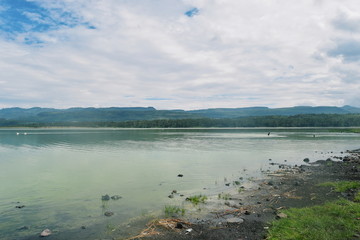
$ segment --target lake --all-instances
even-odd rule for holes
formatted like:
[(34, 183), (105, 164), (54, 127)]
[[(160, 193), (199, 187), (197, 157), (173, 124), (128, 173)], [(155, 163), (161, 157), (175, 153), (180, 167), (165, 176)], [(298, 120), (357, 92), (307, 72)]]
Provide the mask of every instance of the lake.
[[(0, 129), (0, 239), (37, 239), (41, 231), (47, 228), (52, 229), (59, 239), (79, 239), (85, 234), (88, 239), (102, 239), (113, 226), (128, 226), (131, 219), (149, 214), (160, 215), (165, 205), (180, 204), (185, 199), (180, 197), (173, 199), (167, 198), (174, 189), (186, 197), (195, 194), (214, 195), (226, 188), (225, 183), (235, 181), (241, 177), (245, 180), (261, 176), (261, 170), (270, 169), (269, 162), (293, 164), (302, 164), (305, 157), (313, 161), (339, 155), (344, 151), (359, 148), (360, 134), (329, 132), (325, 129), (264, 129), (260, 128), (250, 129), (87, 129), (81, 128), (47, 129)], [(105, 194), (122, 196), (119, 200), (101, 201)], [(103, 215), (108, 210), (115, 214), (109, 217)]]

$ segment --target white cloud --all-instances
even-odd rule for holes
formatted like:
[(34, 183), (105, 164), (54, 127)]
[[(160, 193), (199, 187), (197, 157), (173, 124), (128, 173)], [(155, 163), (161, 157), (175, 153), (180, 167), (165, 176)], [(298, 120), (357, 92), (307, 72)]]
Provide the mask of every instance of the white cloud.
[[(160, 109), (185, 108), (265, 106), (276, 107), (299, 105), (336, 105), (351, 104), (360, 106), (354, 99), (358, 90), (360, 72), (354, 62), (344, 61), (338, 53), (340, 41), (359, 43), (359, 32), (348, 31), (360, 8), (355, 0), (338, 1), (334, 0), (322, 1), (304, 0), (296, 3), (284, 0), (273, 1), (263, 0), (247, 1), (227, 0), (182, 0), (133, 1), (117, 0), (97, 1), (93, 0), (63, 1), (35, 0), (48, 10), (54, 19), (65, 19), (61, 12), (72, 13), (72, 23), (77, 19), (78, 25), (74, 27), (65, 26), (51, 31), (18, 34), (18, 41), (1, 40), (0, 71), (0, 107), (19, 106), (29, 107), (34, 105), (50, 107), (95, 106), (153, 106)], [(191, 18), (183, 14), (195, 7), (199, 9), (199, 14)], [(39, 39), (40, 44), (23, 44), (24, 38)], [(35, 12), (32, 17), (37, 17)]]

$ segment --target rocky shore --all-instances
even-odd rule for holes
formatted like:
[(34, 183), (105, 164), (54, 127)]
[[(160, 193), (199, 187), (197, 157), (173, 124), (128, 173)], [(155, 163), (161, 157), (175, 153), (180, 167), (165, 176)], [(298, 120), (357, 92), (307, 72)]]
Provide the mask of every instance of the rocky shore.
[(319, 184), (326, 182), (347, 181), (360, 181), (360, 150), (348, 151), (345, 157), (335, 156), (330, 159), (313, 162), (309, 162), (309, 159), (304, 159), (304, 164), (300, 166), (294, 166), (272, 163), (279, 166), (279, 170), (265, 173), (265, 178), (260, 180), (256, 180), (251, 188), (243, 188), (242, 191), (234, 193), (227, 193), (218, 197), (218, 202), (223, 205), (221, 208), (215, 208), (208, 214), (200, 218), (181, 220), (183, 218), (168, 219), (161, 223), (154, 222), (145, 229), (142, 233), (129, 239), (156, 239), (160, 240), (164, 239), (183, 239), (212, 240), (223, 239), (232, 240), (249, 239), (254, 240), (265, 239), (271, 222), (287, 216), (281, 213), (281, 209), (305, 207), (324, 204), (325, 202), (342, 198), (353, 200), (355, 192), (350, 191), (344, 192), (335, 192), (329, 187), (319, 187)]

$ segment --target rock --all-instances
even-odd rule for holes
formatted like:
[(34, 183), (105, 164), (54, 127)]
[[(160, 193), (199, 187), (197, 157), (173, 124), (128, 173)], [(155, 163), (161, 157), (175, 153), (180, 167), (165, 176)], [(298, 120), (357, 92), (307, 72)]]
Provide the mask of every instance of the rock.
[(21, 209), (25, 207), (25, 205), (19, 205), (15, 206), (15, 208)]
[(172, 190), (172, 193), (170, 194), (176, 194), (177, 192), (177, 190)]
[(177, 177), (183, 177), (183, 174), (178, 174)]
[(105, 195), (103, 195), (101, 199), (103, 200), (101, 201), (109, 201), (110, 200), (110, 196), (107, 194)]
[(122, 197), (118, 195), (115, 195), (110, 198), (113, 200), (118, 200), (122, 198)]
[(246, 210), (244, 213), (246, 215), (250, 215), (252, 213)]
[(110, 211), (107, 211), (103, 214), (108, 217), (109, 217), (113, 215), (114, 215), (114, 213)]
[(278, 213), (276, 216), (277, 219), (287, 218), (288, 216), (284, 213)]
[(272, 186), (274, 185), (274, 182), (273, 181), (269, 181), (267, 184), (267, 185)]
[(175, 227), (175, 228), (180, 229), (182, 229), (184, 226), (180, 223), (178, 222)]
[(309, 163), (310, 161), (310, 159), (309, 158), (305, 158), (303, 161), (306, 163)]
[(244, 221), (244, 219), (235, 217), (231, 218), (229, 218), (226, 220), (228, 224), (229, 223), (243, 223)]
[(224, 185), (229, 186), (230, 186), (230, 183), (227, 183)]
[(52, 233), (53, 232), (49, 229), (46, 229), (44, 230), (40, 233), (41, 238), (42, 237), (47, 237), (51, 235)]
[(174, 196), (175, 195), (171, 194), (167, 197), (170, 198), (174, 198)]
[(21, 231), (28, 230), (30, 228), (28, 226), (24, 226), (19, 228), (16, 230)]

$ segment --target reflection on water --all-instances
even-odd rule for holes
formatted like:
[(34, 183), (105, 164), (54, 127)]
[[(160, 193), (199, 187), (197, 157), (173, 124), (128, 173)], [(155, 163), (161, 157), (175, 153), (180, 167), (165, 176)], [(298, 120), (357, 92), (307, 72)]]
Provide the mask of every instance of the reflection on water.
[[(186, 195), (198, 193), (211, 194), (224, 188), (224, 179), (229, 180), (259, 176), (259, 168), (267, 168), (269, 158), (276, 162), (300, 163), (305, 156), (312, 160), (323, 159), (347, 149), (359, 148), (357, 144), (360, 136), (356, 134), (330, 133), (325, 130), (307, 129), (151, 129), (144, 130), (120, 129), (1, 129), (0, 137), (0, 239), (12, 239), (22, 237), (36, 237), (45, 227), (60, 232), (79, 230), (83, 226), (100, 226), (117, 225), (125, 222), (130, 218), (150, 211), (159, 210), (166, 204), (181, 204), (182, 199), (168, 199), (168, 195), (174, 189)], [(101, 201), (101, 196), (106, 194), (123, 196), (120, 200)], [(111, 211), (115, 214), (110, 217), (103, 216), (105, 211)], [(183, 178), (176, 177), (179, 173), (184, 174)]]

